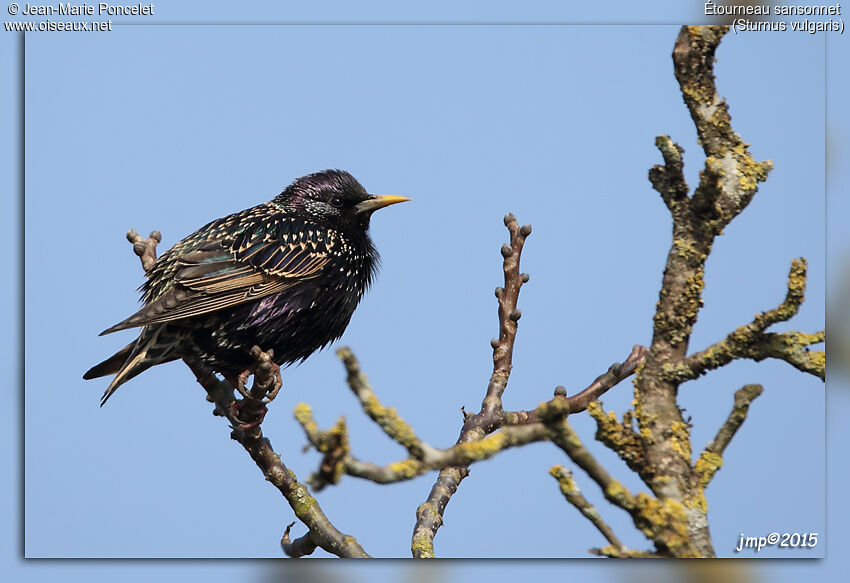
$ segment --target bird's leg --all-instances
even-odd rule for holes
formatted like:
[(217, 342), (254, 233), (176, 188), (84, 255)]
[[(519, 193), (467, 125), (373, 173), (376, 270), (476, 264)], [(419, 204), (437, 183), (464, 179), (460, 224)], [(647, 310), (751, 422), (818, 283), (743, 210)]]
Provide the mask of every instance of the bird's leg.
[(248, 379), (254, 373), (253, 366), (239, 373), (235, 379), (234, 387), (242, 396), (246, 398), (250, 398), (251, 394), (246, 387)]
[[(231, 404), (231, 412), (237, 420), (246, 420), (238, 426), (243, 430), (255, 428), (262, 422), (267, 411), (266, 404), (275, 398), (282, 386), (282, 380), (279, 366), (272, 361), (273, 355), (272, 349), (265, 352), (255, 345), (250, 352), (255, 359), (254, 363), (235, 377), (229, 380), (234, 387), (244, 397)], [(254, 382), (250, 391), (246, 389), (247, 379), (254, 374)]]
[(274, 384), (272, 388), (269, 392), (266, 398), (266, 403), (270, 402), (275, 399), (277, 395), (282, 387), (282, 377), (281, 373), (280, 366), (272, 362), (271, 364), (272, 368), (272, 372), (274, 376)]

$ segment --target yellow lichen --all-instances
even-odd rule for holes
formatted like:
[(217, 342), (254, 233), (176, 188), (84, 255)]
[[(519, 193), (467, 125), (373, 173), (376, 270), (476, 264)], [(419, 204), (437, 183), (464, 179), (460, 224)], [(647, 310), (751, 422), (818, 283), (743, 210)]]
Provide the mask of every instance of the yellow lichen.
[(411, 550), (414, 557), (419, 558), (435, 558), (432, 540), (425, 532), (419, 533), (414, 536), (411, 542)]
[[(426, 529), (417, 528), (414, 533), (411, 543), (411, 550), (414, 557), (419, 558), (434, 558), (433, 542), (428, 530)], [(442, 524), (442, 519), (434, 506), (426, 502), (421, 504), (417, 509), (416, 514), (417, 518), (421, 519), (426, 515), (430, 515), (438, 526)]]
[(408, 479), (415, 477), (422, 473), (423, 473), (423, 466), (418, 460), (409, 459), (390, 464), (387, 469), (394, 476), (401, 476)]
[(822, 371), (825, 369), (825, 351), (812, 351), (808, 353), (809, 362), (812, 366)]
[(756, 162), (748, 151), (745, 144), (739, 143), (733, 147), (732, 154), (737, 161), (737, 172), (739, 176), (739, 186), (745, 191), (755, 191), (758, 183), (766, 180), (767, 174), (773, 167), (772, 161), (766, 161), (762, 163)]
[(494, 433), (483, 439), (477, 441), (464, 443), (456, 446), (460, 452), (466, 454), (470, 460), (474, 460), (478, 461), (491, 457), (509, 445), (508, 441), (504, 433)]
[(699, 488), (694, 496), (686, 498), (685, 497), (684, 504), (686, 508), (699, 510), (702, 514), (707, 514), (707, 500), (703, 489)]
[(695, 464), (695, 470), (700, 480), (700, 484), (702, 488), (706, 487), (714, 475), (722, 466), (724, 458), (716, 453), (705, 450)]
[(689, 545), (687, 513), (682, 503), (669, 498), (662, 502), (644, 492), (637, 495), (637, 515), (634, 520), (647, 537), (669, 548), (674, 556), (680, 556), (680, 550)]
[(384, 408), (380, 402), (374, 394), (375, 393), (370, 393), (362, 398), (363, 407), (370, 415), (375, 416), (379, 416), (384, 412)]
[(298, 484), (294, 492), (289, 496), (287, 498), (296, 514), (300, 518), (306, 516), (311, 509), (316, 504), (316, 500), (308, 492), (304, 487)]
[(579, 490), (577, 485), (571, 473), (561, 465), (557, 465), (550, 468), (549, 473), (552, 476), (558, 481), (561, 492), (567, 496), (578, 494)]
[(374, 394), (371, 393), (362, 398), (363, 408), (371, 418), (376, 421), (385, 432), (396, 441), (407, 448), (419, 443), (412, 429), (398, 414), (395, 408), (383, 406)]
[(707, 256), (697, 250), (692, 241), (679, 238), (674, 238), (673, 243), (679, 257), (689, 260), (695, 260), (699, 262), (704, 262)]
[(605, 488), (604, 493), (605, 497), (618, 505), (628, 509), (632, 508), (635, 503), (634, 497), (631, 494), (617, 479), (611, 479)]
[(680, 421), (676, 421), (671, 424), (670, 432), (671, 431), (670, 443), (672, 448), (682, 457), (690, 462), (691, 456), (691, 446), (688, 425)]
[(318, 427), (312, 415), (312, 408), (307, 404), (302, 402), (297, 405), (294, 410), (294, 415), (299, 424), (303, 426), (306, 432), (309, 434), (318, 432)]
[(302, 402), (297, 404), (294, 410), (294, 414), (296, 419), (300, 421), (308, 419), (312, 416), (312, 408), (307, 403)]

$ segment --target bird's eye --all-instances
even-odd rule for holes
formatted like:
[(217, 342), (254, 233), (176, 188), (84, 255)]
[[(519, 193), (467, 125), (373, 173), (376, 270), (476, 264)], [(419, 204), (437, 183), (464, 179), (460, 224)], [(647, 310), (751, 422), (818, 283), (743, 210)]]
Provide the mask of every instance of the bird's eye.
[(344, 202), (341, 196), (334, 196), (329, 201), (331, 205), (337, 208), (341, 208), (342, 207)]

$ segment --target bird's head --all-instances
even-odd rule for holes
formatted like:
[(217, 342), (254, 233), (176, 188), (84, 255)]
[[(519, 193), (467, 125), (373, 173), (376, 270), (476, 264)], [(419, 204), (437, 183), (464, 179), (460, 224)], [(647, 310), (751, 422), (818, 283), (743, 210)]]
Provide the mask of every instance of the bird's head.
[(287, 211), (302, 213), (312, 218), (323, 219), (332, 223), (341, 225), (350, 224), (368, 228), (370, 216), (374, 211), (389, 205), (411, 200), (407, 197), (391, 195), (371, 195), (365, 189), (351, 174), (342, 170), (325, 170), (303, 176), (293, 182), (271, 202)]

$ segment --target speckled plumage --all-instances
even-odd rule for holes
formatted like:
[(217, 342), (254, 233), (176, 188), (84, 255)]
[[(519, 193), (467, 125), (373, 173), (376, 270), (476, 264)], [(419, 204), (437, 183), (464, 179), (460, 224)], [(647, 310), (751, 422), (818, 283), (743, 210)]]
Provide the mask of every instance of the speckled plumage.
[(135, 314), (101, 333), (105, 334), (133, 327), (144, 327), (138, 339), (85, 374), (84, 379), (116, 374), (103, 396), (104, 403), (120, 385), (154, 365), (174, 360), (192, 352), (215, 371), (232, 379), (251, 364), (250, 348), (256, 344), (264, 350), (273, 349), (276, 364), (285, 364), (304, 359), (342, 335), (356, 307), (375, 275), (379, 256), (368, 234), (370, 215), (378, 208), (408, 199), (401, 197), (370, 195), (349, 173), (337, 170), (327, 170), (299, 178), (271, 201), (208, 223), (172, 247), (158, 258), (141, 289), (144, 306)]

